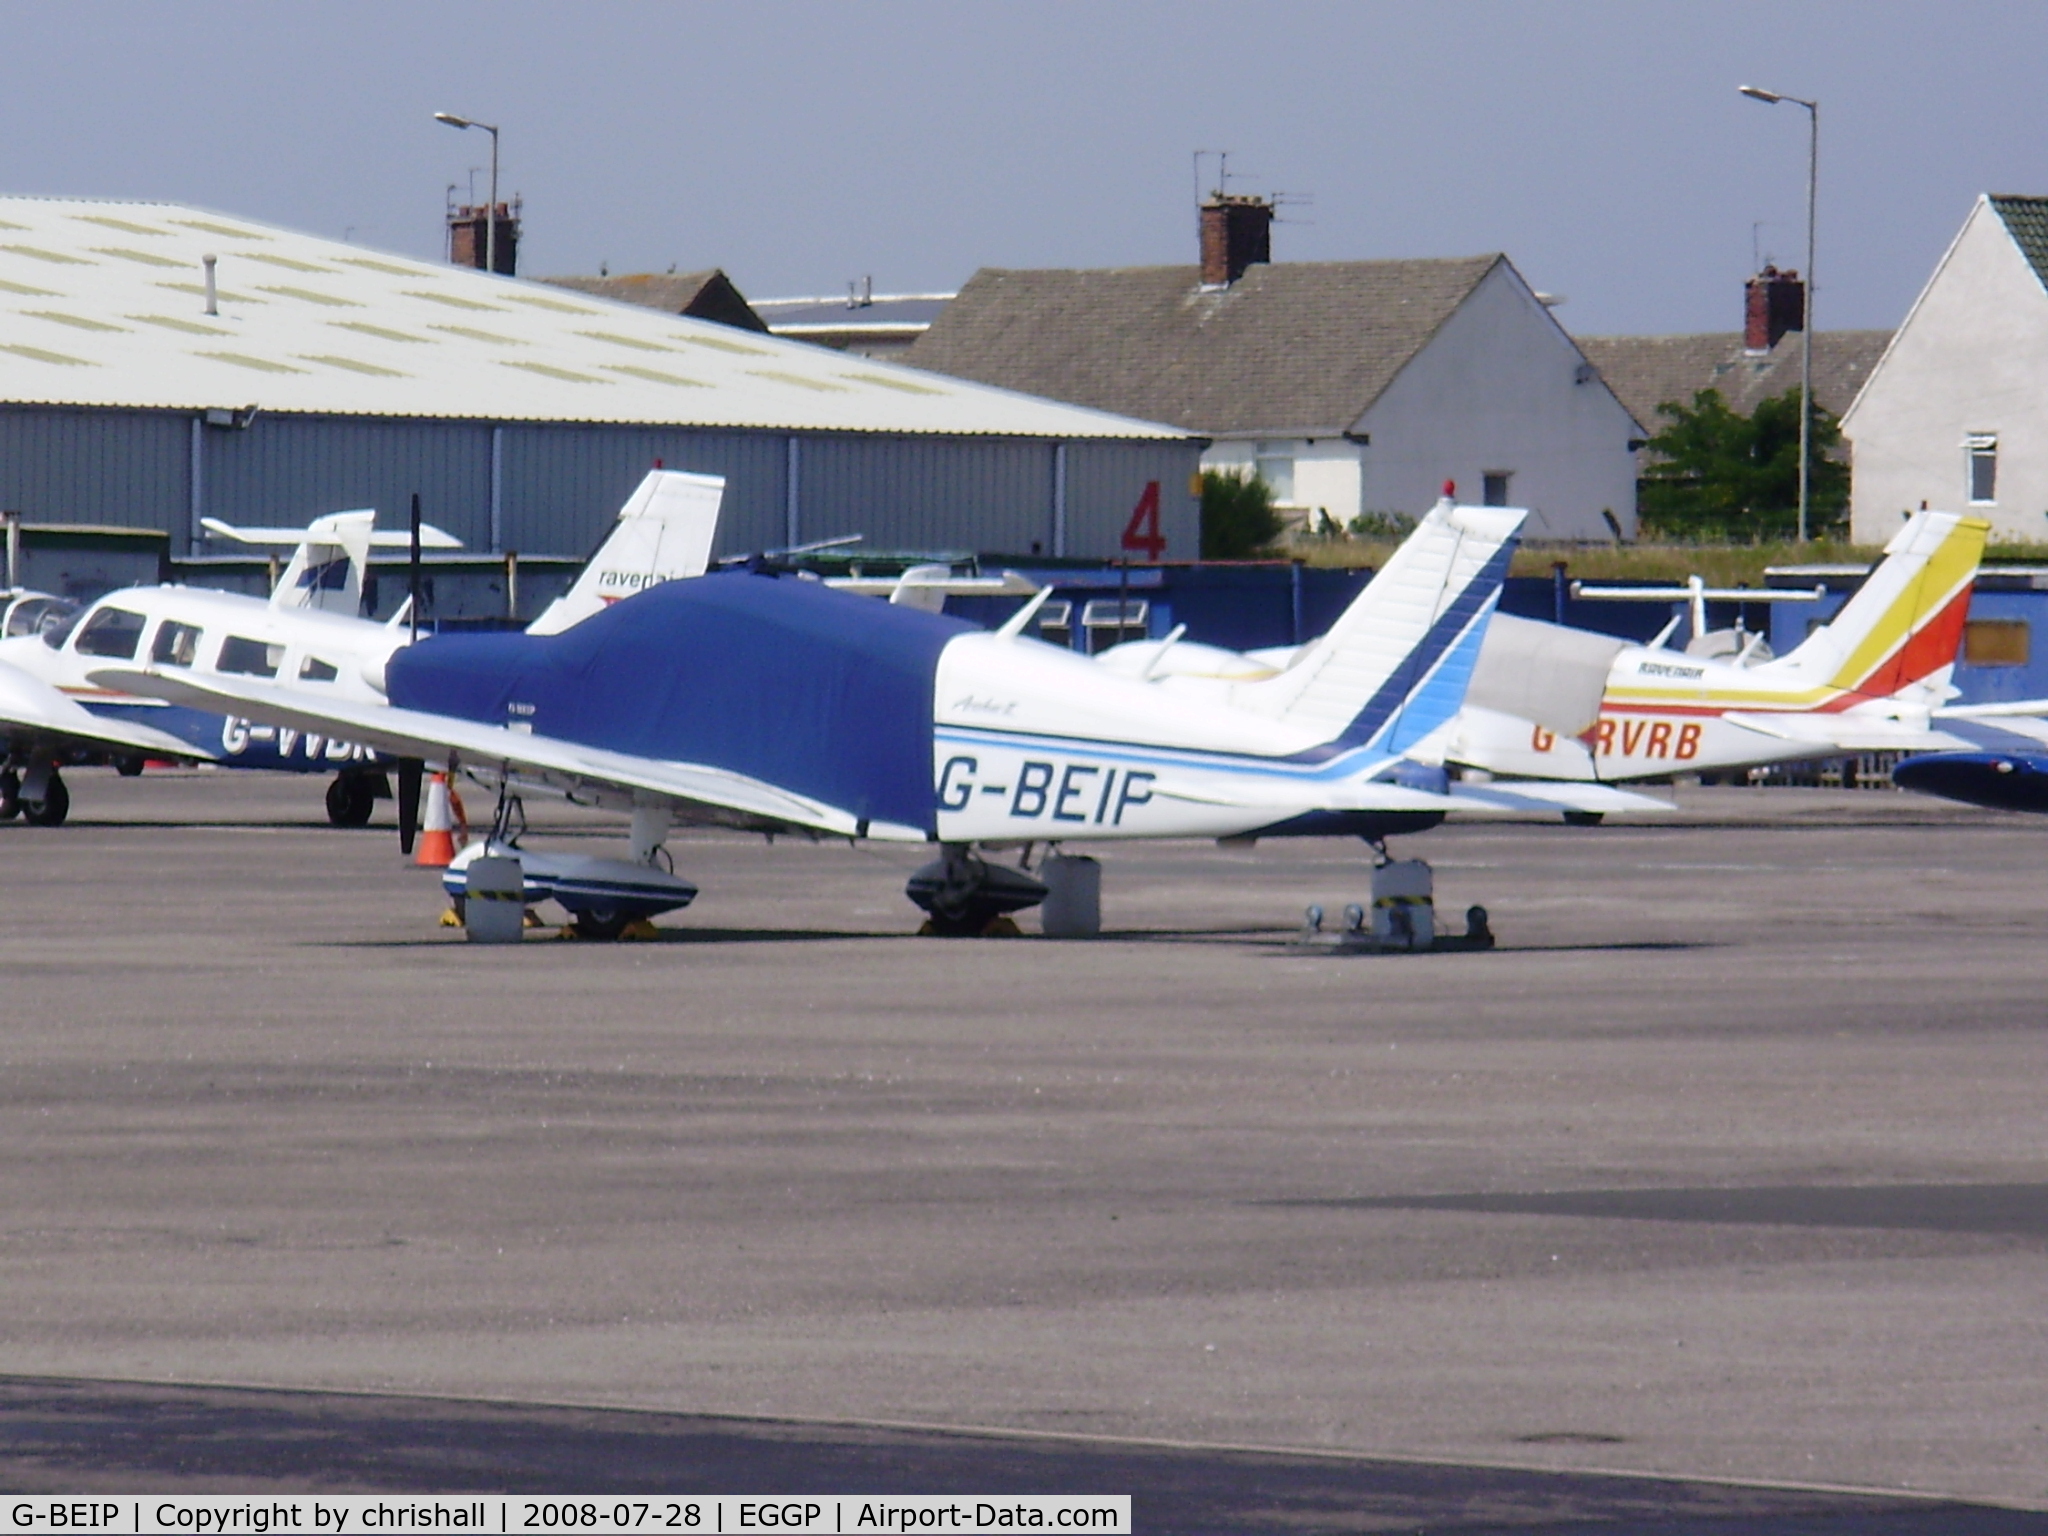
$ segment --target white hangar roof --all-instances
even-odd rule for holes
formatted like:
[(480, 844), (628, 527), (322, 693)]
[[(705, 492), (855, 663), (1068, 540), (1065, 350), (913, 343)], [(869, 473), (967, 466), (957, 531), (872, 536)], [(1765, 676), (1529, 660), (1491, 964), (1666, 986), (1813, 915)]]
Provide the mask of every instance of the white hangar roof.
[[(1179, 430), (534, 283), (420, 261), (175, 204), (0, 197), (0, 401), (17, 404), (191, 410), (257, 405), (278, 412), (442, 419), (573, 422), (811, 431), (1020, 436), (1054, 439), (1185, 439)], [(202, 257), (217, 255), (218, 315), (205, 313)]]

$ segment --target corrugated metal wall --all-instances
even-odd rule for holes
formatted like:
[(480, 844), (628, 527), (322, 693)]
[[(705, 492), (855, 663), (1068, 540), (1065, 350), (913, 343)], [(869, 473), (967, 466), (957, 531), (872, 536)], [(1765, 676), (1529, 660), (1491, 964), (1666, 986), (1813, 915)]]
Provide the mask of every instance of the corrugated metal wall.
[(241, 525), (297, 526), (326, 512), (364, 507), (377, 509), (383, 527), (404, 526), (412, 493), (420, 494), (423, 519), (450, 532), (472, 549), (490, 548), (490, 426), (475, 424), (260, 415), (244, 430), (202, 429), (203, 514)]
[(0, 408), (0, 509), (18, 511), (30, 522), (161, 528), (173, 533), (173, 549), (181, 551), (188, 500), (189, 418), (159, 414), (38, 408)]
[(726, 476), (727, 484), (721, 512), (717, 554), (748, 553), (784, 545), (786, 439), (778, 434), (545, 424), (507, 426), (502, 430), (502, 546), (533, 554), (585, 555), (595, 547), (623, 502), (658, 459), (665, 468)]
[[(201, 514), (243, 524), (299, 524), (324, 512), (374, 506), (386, 527), (402, 526), (413, 492), (421, 494), (423, 515), (477, 551), (492, 549), (493, 436), (497, 433), (497, 547), (534, 555), (582, 555), (595, 546), (626, 496), (656, 460), (671, 468), (725, 475), (728, 483), (719, 541), (721, 555), (782, 547), (790, 533), (791, 436), (780, 433), (553, 424), (399, 421), (259, 414), (246, 429), (200, 427)], [(1054, 554), (1059, 448), (1044, 440), (798, 434), (796, 441), (796, 534), (800, 542), (859, 532), (874, 548)], [(0, 408), (0, 506), (39, 521), (163, 528), (175, 556), (187, 553), (192, 518), (193, 416), (184, 413)], [(1200, 456), (1194, 443), (1080, 442), (1065, 447), (1066, 555), (1114, 560), (1121, 552), (1121, 536), (1148, 482), (1159, 481), (1166, 559), (1191, 559), (1197, 552), (1198, 509), (1187, 485)]]
[(1078, 442), (1068, 445), (1066, 481), (1067, 527), (1066, 554), (1077, 557), (1117, 558), (1122, 554), (1121, 539), (1149, 482), (1160, 484), (1160, 531), (1167, 541), (1160, 558), (1173, 561), (1193, 560), (1199, 557), (1199, 497), (1190, 482), (1199, 469), (1200, 449), (1192, 443)]
[(802, 438), (800, 452), (800, 532), (802, 541), (859, 533), (872, 548), (903, 550), (1021, 551), (1050, 538), (1054, 448), (1043, 441), (847, 436)]

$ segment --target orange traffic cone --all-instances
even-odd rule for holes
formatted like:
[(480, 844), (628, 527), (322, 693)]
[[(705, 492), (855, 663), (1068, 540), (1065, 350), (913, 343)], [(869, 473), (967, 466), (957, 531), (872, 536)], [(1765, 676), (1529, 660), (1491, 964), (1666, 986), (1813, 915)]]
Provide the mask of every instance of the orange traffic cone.
[(415, 866), (444, 868), (452, 862), (456, 852), (454, 841), (448, 779), (446, 773), (434, 773), (430, 779), (426, 791), (423, 823), (415, 857)]

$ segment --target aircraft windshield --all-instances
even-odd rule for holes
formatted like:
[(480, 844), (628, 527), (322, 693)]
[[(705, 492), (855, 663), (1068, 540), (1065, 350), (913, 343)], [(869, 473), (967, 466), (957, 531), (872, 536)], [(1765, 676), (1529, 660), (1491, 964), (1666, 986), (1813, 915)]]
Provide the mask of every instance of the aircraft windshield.
[(72, 600), (50, 596), (22, 598), (8, 612), (5, 623), (5, 635), (10, 638), (47, 632), (48, 628), (76, 617), (80, 606)]
[(93, 611), (77, 634), (73, 647), (76, 653), (120, 659), (132, 659), (136, 653), (147, 621), (143, 615), (108, 605)]

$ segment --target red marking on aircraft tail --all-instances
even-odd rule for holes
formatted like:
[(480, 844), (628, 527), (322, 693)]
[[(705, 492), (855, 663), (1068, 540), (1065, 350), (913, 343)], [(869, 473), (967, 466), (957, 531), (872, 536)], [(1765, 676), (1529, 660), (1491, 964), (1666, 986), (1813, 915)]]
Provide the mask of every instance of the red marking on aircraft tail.
[(1960, 648), (1973, 588), (1966, 584), (1947, 604), (1850, 692), (1824, 707), (1831, 709), (1845, 708), (1864, 697), (1886, 697), (1954, 662)]

